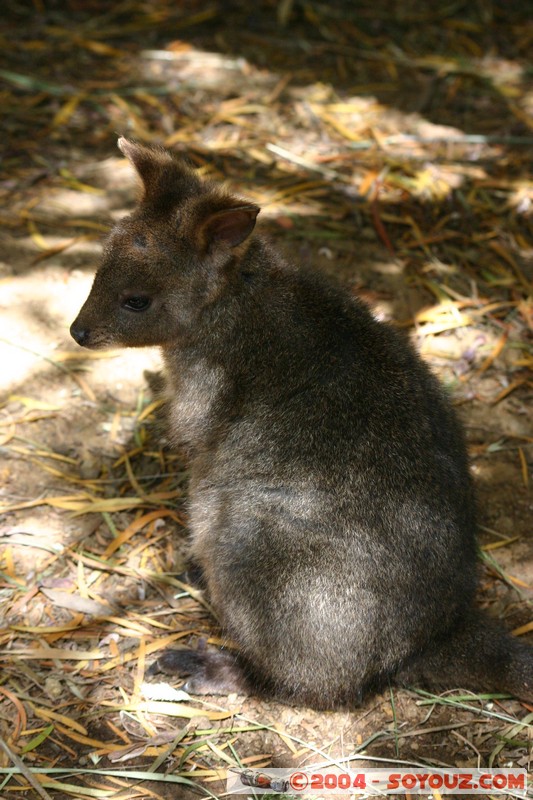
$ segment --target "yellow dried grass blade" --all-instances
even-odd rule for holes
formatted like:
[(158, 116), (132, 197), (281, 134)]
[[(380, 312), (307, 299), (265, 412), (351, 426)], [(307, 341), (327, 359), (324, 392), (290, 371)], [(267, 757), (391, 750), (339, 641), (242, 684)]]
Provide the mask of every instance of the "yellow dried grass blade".
[(38, 626), (34, 627), (18, 625), (10, 625), (8, 629), (24, 633), (36, 634), (44, 636), (50, 634), (59, 634), (75, 630), (79, 627), (79, 621), (75, 624), (70, 624), (55, 626)]
[(79, 661), (99, 660), (108, 658), (108, 655), (97, 650), (90, 651), (53, 648), (13, 648), (7, 653), (1, 654), (0, 658), (7, 658), (12, 655), (19, 656), (29, 660), (51, 659)]
[(40, 718), (48, 721), (52, 721), (60, 723), (69, 729), (76, 731), (81, 734), (86, 735), (88, 730), (78, 722), (66, 716), (50, 710), (34, 706), (33, 709), (35, 714)]
[(16, 402), (20, 403), (30, 410), (36, 410), (59, 411), (62, 407), (57, 405), (48, 403), (29, 397), (18, 395), (10, 395), (8, 398), (8, 402)]
[(64, 178), (70, 188), (84, 193), (93, 194), (99, 196), (105, 195), (105, 191), (101, 189), (84, 183), (78, 180), (75, 175), (65, 168), (59, 170), (60, 175)]
[(44, 251), (37, 255), (32, 261), (32, 265), (36, 265), (45, 260), (65, 251), (76, 244), (85, 241), (90, 241), (96, 238), (94, 235), (85, 234), (82, 235), (63, 240), (63, 241), (54, 245), (50, 246)]
[(519, 378), (511, 383), (500, 392), (499, 392), (497, 396), (490, 401), (491, 405), (495, 405), (510, 394), (517, 388), (525, 384), (529, 383), (528, 378)]
[(60, 724), (57, 725), (57, 730), (65, 734), (69, 738), (81, 744), (86, 744), (96, 748), (101, 748), (105, 747), (105, 743), (82, 734), (72, 730), (72, 729), (64, 727)]
[(324, 111), (320, 112), (317, 114), (329, 125), (346, 140), (354, 142), (360, 141), (362, 137), (360, 134), (351, 130), (344, 124), (331, 114)]
[[(154, 641), (146, 645), (146, 650), (145, 652), (147, 656), (164, 648), (182, 638), (189, 635), (190, 631), (184, 630), (165, 637), (159, 637)], [(137, 656), (137, 652), (133, 653), (127, 653), (119, 656), (118, 658), (108, 662), (100, 667), (99, 672), (106, 672), (128, 662), (133, 661)]]
[[(170, 631), (175, 628), (171, 625), (165, 624), (159, 620), (151, 618), (147, 618), (149, 625), (154, 628), (165, 631)], [(108, 618), (117, 624), (124, 624), (124, 621), (119, 618)], [(142, 616), (137, 617), (141, 620), (145, 618)]]
[(234, 716), (234, 711), (211, 711), (204, 708), (196, 708), (173, 702), (163, 701), (143, 701), (133, 707), (129, 710), (139, 710), (145, 713), (158, 714), (162, 714), (168, 716), (189, 718), (200, 717), (206, 717), (211, 720), (222, 720)]
[(484, 545), (481, 549), (484, 551), (489, 551), (501, 548), (506, 546), (513, 542), (518, 540), (520, 537), (516, 536), (511, 538), (500, 541), (495, 542)]
[(148, 513), (135, 520), (120, 534), (107, 547), (102, 556), (105, 560), (112, 555), (126, 542), (144, 527), (152, 521), (166, 517), (170, 517), (179, 523), (179, 517), (173, 512), (169, 510), (164, 509)]
[(71, 458), (51, 451), (41, 450), (29, 451), (21, 447), (13, 446), (9, 449), (22, 455), (37, 456), (41, 456), (73, 465), (77, 465), (77, 459)]
[[(77, 511), (82, 505), (84, 509), (88, 508), (86, 501), (92, 499), (90, 495), (66, 495), (64, 496), (41, 498), (34, 500), (11, 505), (0, 505), (0, 513), (4, 513), (37, 507), (43, 505), (47, 505), (54, 508), (71, 511)], [(81, 513), (87, 513), (86, 510), (82, 510)]]
[(51, 124), (52, 129), (65, 124), (76, 110), (79, 104), (86, 96), (82, 93), (71, 97), (59, 110), (54, 117)]
[(86, 352), (81, 350), (77, 351), (58, 351), (54, 353), (55, 360), (62, 362), (72, 360), (78, 361), (81, 360), (85, 361), (90, 360), (118, 358), (121, 354), (120, 351), (116, 351), (112, 350), (108, 351), (90, 351)]
[(506, 249), (499, 243), (495, 241), (491, 241), (488, 246), (497, 253), (506, 263), (510, 265), (526, 292), (530, 293), (533, 287), (526, 278), (522, 271), (509, 251)]
[(28, 222), (28, 227), (30, 234), (32, 240), (39, 250), (48, 250), (49, 245), (39, 231), (34, 221), (30, 219)]
[[(97, 231), (97, 232), (105, 234), (109, 232), (111, 225), (109, 224), (98, 222), (81, 218), (74, 218), (62, 221), (62, 225), (69, 227), (75, 227), (77, 228), (82, 227)], [(94, 357), (99, 357), (96, 355), (87, 355), (87, 358)], [(103, 353), (101, 357), (106, 357)]]
[(125, 461), (125, 465), (128, 478), (132, 487), (137, 494), (140, 499), (146, 500), (147, 496), (144, 492), (137, 479), (134, 473), (132, 468), (130, 459), (126, 455)]
[(79, 375), (74, 372), (71, 372), (70, 375), (80, 387), (88, 399), (92, 402), (96, 402), (96, 396), (92, 389), (82, 376)]
[(97, 800), (105, 800), (109, 798), (118, 800), (117, 796), (117, 792), (116, 788), (107, 790), (88, 788), (79, 785), (69, 784), (61, 781), (57, 781), (47, 776), (42, 778), (42, 786), (50, 789), (54, 789), (62, 793), (62, 797), (75, 798), (80, 798), (83, 800), (86, 798)]
[(78, 477), (61, 471), (35, 458), (28, 459), (37, 466), (55, 477), (57, 477), (69, 483), (73, 483), (89, 487), (95, 491), (102, 491), (102, 488), (96, 485), (93, 480), (87, 479), (82, 479)]
[[(223, 747), (218, 746), (213, 742), (207, 740), (207, 745), (217, 757), (217, 758), (233, 767), (235, 764), (235, 760), (233, 756), (229, 756), (224, 752)], [(229, 742), (226, 742), (224, 747), (228, 747)]]
[(139, 623), (129, 619), (112, 616), (109, 616), (104, 618), (107, 621), (117, 625), (121, 627), (126, 628), (135, 632), (140, 635), (149, 636), (153, 633), (147, 628), (143, 626)]
[(529, 488), (529, 471), (527, 461), (523, 449), (519, 446), (518, 450), (521, 466), (522, 476), (525, 488)]
[(151, 403), (139, 414), (138, 418), (138, 422), (142, 421), (152, 414), (155, 410), (163, 405), (165, 401), (163, 400), (156, 400)]
[(423, 336), (436, 335), (440, 333), (462, 327), (466, 327), (472, 323), (468, 318), (462, 318), (464, 319), (453, 321), (451, 320), (446, 323), (428, 323), (424, 324), (418, 329), (418, 333)]
[(504, 332), (498, 341), (493, 349), (492, 353), (488, 356), (482, 364), (477, 371), (476, 375), (479, 375), (486, 371), (493, 363), (503, 350), (507, 341), (508, 333)]
[(513, 583), (523, 588), (528, 589), (532, 589), (533, 587), (531, 585), (524, 581), (518, 578), (507, 573), (506, 577), (509, 580)]
[(126, 56), (126, 52), (117, 48), (98, 41), (85, 39), (80, 37), (76, 37), (76, 43), (97, 54), (117, 58), (122, 58)]
[(88, 513), (97, 513), (106, 512), (113, 513), (132, 509), (146, 502), (150, 498), (130, 497), (124, 498), (115, 498), (99, 499), (91, 498), (91, 502), (80, 507), (72, 508), (74, 512), (73, 516), (79, 516)]
[(525, 624), (513, 630), (512, 629), (512, 634), (516, 636), (518, 636), (522, 635), (531, 631), (533, 631), (533, 621), (530, 622)]

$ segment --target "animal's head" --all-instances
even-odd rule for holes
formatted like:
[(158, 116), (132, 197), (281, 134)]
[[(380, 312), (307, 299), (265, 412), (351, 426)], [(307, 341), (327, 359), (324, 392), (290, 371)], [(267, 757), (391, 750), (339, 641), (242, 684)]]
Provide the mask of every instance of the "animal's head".
[(93, 347), (164, 345), (188, 332), (204, 309), (220, 297), (236, 272), (242, 245), (252, 232), (259, 209), (253, 204), (229, 195), (214, 184), (201, 180), (192, 169), (177, 161), (164, 149), (143, 146), (121, 137), (118, 143), (119, 148), (135, 167), (142, 181), (144, 193), (134, 213), (119, 222), (110, 233), (90, 294), (70, 329), (71, 335), (81, 346)]

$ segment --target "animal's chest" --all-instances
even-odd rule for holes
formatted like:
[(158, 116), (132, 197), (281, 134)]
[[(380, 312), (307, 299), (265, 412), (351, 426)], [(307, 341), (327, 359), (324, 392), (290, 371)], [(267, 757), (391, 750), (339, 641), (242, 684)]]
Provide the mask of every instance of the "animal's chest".
[(203, 448), (219, 423), (227, 384), (223, 370), (202, 361), (192, 365), (184, 364), (179, 371), (173, 370), (173, 376), (167, 387), (168, 419), (169, 428), (168, 435), (173, 444), (177, 446), (186, 446), (194, 449)]

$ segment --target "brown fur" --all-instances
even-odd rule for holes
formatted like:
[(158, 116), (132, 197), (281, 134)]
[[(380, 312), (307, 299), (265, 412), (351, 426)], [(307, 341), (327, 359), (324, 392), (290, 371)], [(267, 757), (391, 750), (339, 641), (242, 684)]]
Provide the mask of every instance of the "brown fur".
[(476, 555), (474, 503), (462, 431), (438, 384), (404, 337), (375, 320), (367, 308), (323, 277), (287, 264), (264, 239), (252, 235), (258, 206), (230, 195), (173, 159), (169, 153), (120, 139), (119, 145), (143, 180), (144, 196), (131, 216), (118, 223), (108, 241), (90, 294), (71, 330), (76, 341), (88, 347), (160, 345), (165, 367), (165, 395), (170, 440), (190, 457), (190, 532), (192, 560), (201, 568), (210, 600), (240, 651), (235, 659), (228, 653), (171, 651), (158, 660), (159, 667), (193, 674), (189, 686), (196, 691), (263, 690), (286, 700), (327, 708), (358, 702), (364, 691), (391, 681), (419, 681), (431, 686), (498, 689), (533, 700), (533, 649), (513, 638), (475, 610)]

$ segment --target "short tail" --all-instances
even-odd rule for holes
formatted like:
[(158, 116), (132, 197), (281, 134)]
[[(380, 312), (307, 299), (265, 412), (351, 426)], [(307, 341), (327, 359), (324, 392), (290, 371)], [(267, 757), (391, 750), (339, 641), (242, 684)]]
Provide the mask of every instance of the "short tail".
[(423, 685), (435, 690), (462, 688), (475, 690), (504, 692), (526, 701), (533, 702), (533, 647), (513, 636), (502, 628), (498, 623), (479, 611), (472, 611), (447, 637), (435, 641), (422, 653), (404, 665), (397, 677), (398, 682), (404, 685)]

